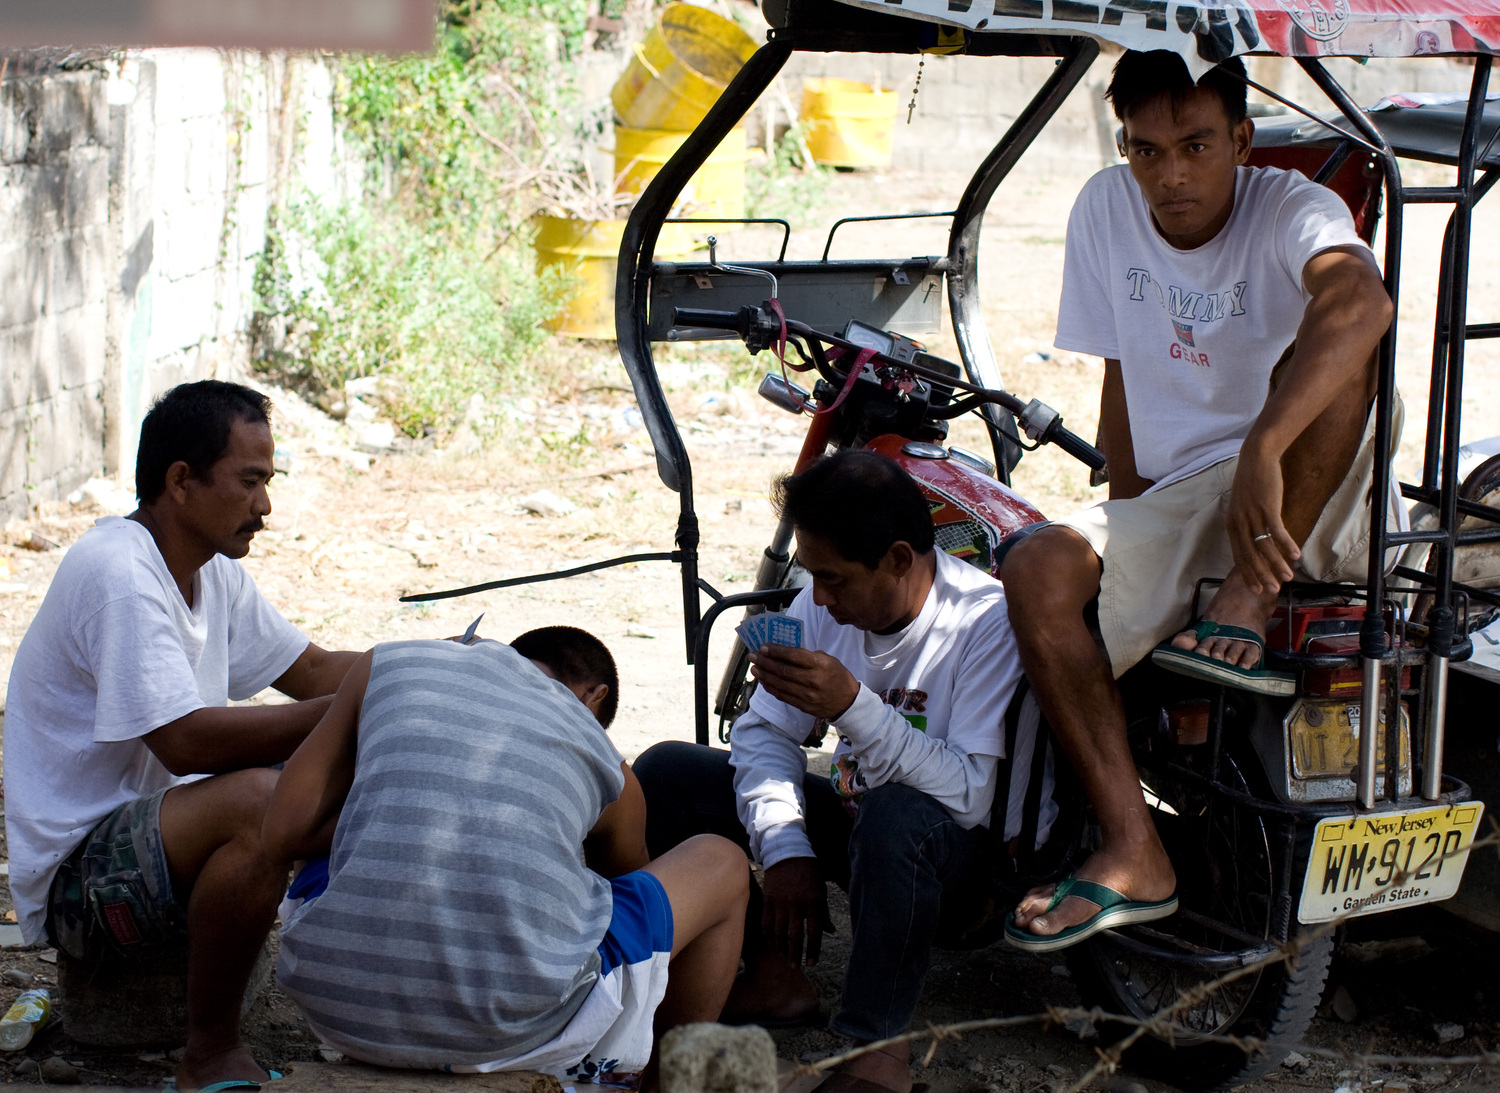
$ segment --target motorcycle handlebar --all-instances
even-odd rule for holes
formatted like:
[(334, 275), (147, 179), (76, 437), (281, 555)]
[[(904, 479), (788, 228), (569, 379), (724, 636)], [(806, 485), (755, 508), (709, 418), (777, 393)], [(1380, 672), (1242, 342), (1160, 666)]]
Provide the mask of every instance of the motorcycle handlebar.
[(727, 311), (677, 307), (673, 311), (673, 325), (678, 327), (714, 329), (744, 332), (743, 311)]
[(1095, 471), (1102, 470), (1106, 463), (1105, 455), (1097, 448), (1066, 428), (1058, 426), (1047, 440)]
[[(1014, 396), (1002, 391), (982, 391), (981, 398), (996, 403), (1015, 415), (1028, 436), (1039, 443), (1053, 443), (1094, 470), (1103, 469), (1106, 458), (1097, 448), (1062, 426), (1060, 417), (1054, 410), (1036, 401), (1024, 406)], [(749, 344), (771, 334), (771, 317), (760, 308), (751, 305), (732, 311), (677, 307), (673, 309), (673, 325), (679, 327), (736, 331)], [(795, 322), (787, 322), (787, 329), (843, 344), (848, 344)], [(756, 333), (763, 325), (767, 329)]]

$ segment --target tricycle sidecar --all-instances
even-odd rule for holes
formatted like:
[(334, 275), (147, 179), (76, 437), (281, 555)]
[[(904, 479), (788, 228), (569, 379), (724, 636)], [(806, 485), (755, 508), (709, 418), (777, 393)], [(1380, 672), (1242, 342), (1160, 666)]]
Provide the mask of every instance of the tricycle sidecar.
[[(1474, 710), (1473, 690), (1500, 680), (1449, 674), (1472, 650), (1471, 632), (1500, 605), (1500, 568), (1481, 560), (1500, 539), (1500, 490), (1459, 479), (1460, 402), (1466, 340), (1500, 336), (1500, 323), (1469, 323), (1466, 312), (1472, 206), (1500, 179), (1500, 111), (1486, 111), (1492, 53), (1500, 43), (1500, 6), (1490, 3), (1392, 18), (1370, 4), (1292, 5), (1265, 0), (1213, 9), (1156, 0), (1004, 0), (977, 6), (961, 0), (777, 0), (764, 6), (771, 28), (763, 45), (640, 199), (624, 235), (616, 300), (618, 341), (667, 486), (682, 498), (673, 559), (681, 566), (687, 658), (695, 665), (697, 738), (707, 744), (711, 724), (708, 631), (725, 612), (786, 604), (797, 583), (789, 527), (776, 529), (753, 593), (723, 597), (699, 576), (691, 465), (654, 369), (651, 342), (738, 334), (749, 348), (817, 369), (812, 392), (772, 376), (762, 392), (791, 413), (841, 409), (826, 425), (811, 425), (800, 466), (832, 446), (874, 446), (904, 459), (932, 498), (979, 530), (954, 542), (992, 570), (1018, 508), (1004, 499), (1020, 451), (1051, 440), (1087, 461), (1100, 461), (1044, 404), (1008, 396), (980, 314), (980, 226), (986, 209), (1018, 159), (1095, 61), (1101, 40), (1136, 49), (1176, 49), (1196, 73), (1234, 53), (1292, 56), (1327, 98), (1316, 114), (1254, 84), (1299, 113), (1259, 127), (1255, 162), (1298, 167), (1343, 195), (1368, 239), (1382, 222), (1385, 288), (1398, 298), (1405, 205), (1443, 202), (1453, 209), (1443, 247), (1422, 480), (1399, 485), (1401, 495), (1426, 507), (1409, 531), (1388, 528), (1389, 468), (1378, 465), (1372, 494), (1373, 562), (1363, 583), (1287, 589), (1269, 656), (1299, 680), (1296, 695), (1279, 700), (1165, 679), (1148, 668), (1127, 677), (1134, 754), (1178, 873), (1195, 877), (1179, 914), (1160, 923), (1105, 932), (1072, 957), (1088, 1000), (1138, 1020), (1171, 1012), (1176, 1032), (1138, 1044), (1134, 1061), (1192, 1087), (1239, 1083), (1275, 1066), (1306, 1029), (1323, 986), (1338, 921), (1397, 905), (1451, 897), (1482, 814), (1453, 744), (1495, 735), (1476, 723), (1449, 731), (1450, 715)], [(949, 214), (948, 253), (915, 258), (791, 261), (782, 252), (768, 261), (655, 263), (653, 246), (686, 181), (765, 90), (794, 51), (1053, 56), (1057, 65), (978, 169)], [(1473, 58), (1473, 81), (1458, 103), (1363, 112), (1318, 60), (1356, 47), (1362, 55), (1460, 54)], [(1081, 806), (1035, 792), (1053, 762), (1043, 742), (1011, 784), (1031, 812), (1022, 834), (1042, 837), (1016, 860), (1014, 884), (1057, 874), (1089, 837)], [(957, 367), (907, 346), (944, 296), (960, 358)], [(1394, 325), (1380, 345), (1376, 451), (1389, 450), (1398, 332)], [(959, 408), (981, 414), (993, 449), (986, 461), (944, 447), (945, 424)], [(1426, 865), (1417, 850), (1368, 833), (1428, 816), (1442, 831)], [(1399, 156), (1451, 165), (1452, 185), (1416, 187), (1403, 184)], [(1453, 906), (1480, 918), (1498, 871), (1474, 869)], [(743, 662), (731, 665), (716, 696), (722, 731), (743, 703)], [(1350, 880), (1353, 857), (1389, 862), (1382, 881)], [(965, 491), (943, 491), (931, 468), (964, 464)], [(1203, 997), (1184, 992), (1230, 973), (1235, 977)], [(1410, 885), (1446, 866), (1443, 884)], [(1250, 1052), (1231, 1037), (1258, 1039)]]

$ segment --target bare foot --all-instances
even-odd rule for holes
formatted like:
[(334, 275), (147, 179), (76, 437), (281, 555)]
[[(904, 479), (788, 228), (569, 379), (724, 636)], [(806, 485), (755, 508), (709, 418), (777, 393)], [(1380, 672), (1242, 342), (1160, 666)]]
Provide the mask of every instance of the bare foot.
[[(1263, 594), (1253, 592), (1245, 583), (1236, 566), (1229, 574), (1203, 612), (1204, 619), (1250, 630), (1264, 637), (1266, 623), (1275, 607), (1278, 594), (1277, 589)], [(1191, 650), (1238, 667), (1251, 668), (1258, 666), (1261, 651), (1252, 643), (1214, 635), (1200, 642), (1194, 630), (1188, 629), (1177, 634), (1172, 640), (1172, 646), (1185, 650)]]
[(239, 1045), (227, 1050), (204, 1056), (196, 1056), (190, 1051), (184, 1057), (175, 1074), (175, 1084), (179, 1093), (192, 1093), (216, 1082), (240, 1079), (264, 1083), (271, 1080), (269, 1074), (256, 1063), (246, 1047)]
[[(1175, 872), (1153, 829), (1149, 846), (1132, 855), (1116, 855), (1103, 848), (1093, 854), (1074, 874), (1077, 879), (1099, 883), (1123, 894), (1133, 901), (1152, 902), (1168, 899), (1176, 890)], [(1068, 895), (1056, 908), (1048, 909), (1056, 885), (1047, 885), (1030, 890), (1015, 909), (1015, 924), (1039, 936), (1051, 936), (1087, 920), (1101, 909), (1096, 904), (1079, 896)]]
[(874, 1083), (897, 1093), (910, 1093), (913, 1084), (910, 1074), (910, 1054), (909, 1043), (903, 1042), (859, 1056), (840, 1067), (836, 1073)]
[(771, 1023), (776, 1024), (794, 1023), (818, 1013), (819, 1001), (816, 989), (801, 968), (781, 954), (764, 953), (736, 977), (720, 1019), (725, 1024)]

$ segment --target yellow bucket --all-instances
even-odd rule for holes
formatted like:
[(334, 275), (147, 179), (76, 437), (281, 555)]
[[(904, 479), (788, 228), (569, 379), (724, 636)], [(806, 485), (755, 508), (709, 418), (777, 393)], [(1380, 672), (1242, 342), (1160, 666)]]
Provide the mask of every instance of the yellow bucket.
[[(544, 215), (537, 218), (535, 246), (538, 273), (555, 266), (572, 275), (573, 283), (560, 311), (546, 324), (553, 331), (575, 337), (615, 339), (616, 333), (614, 301), (619, 250), (626, 220), (593, 221)], [(658, 240), (656, 257), (669, 260), (686, 258), (695, 250), (689, 225), (664, 225)]]
[[(745, 215), (745, 163), (747, 158), (746, 135), (744, 129), (734, 129), (694, 175), (682, 192), (677, 206), (686, 217), (738, 219)], [(664, 130), (636, 129), (615, 125), (614, 161), (616, 193), (638, 195), (691, 134)]]
[(853, 167), (882, 166), (891, 163), (895, 120), (899, 107), (898, 94), (893, 91), (883, 91), (856, 81), (833, 78), (809, 78), (804, 81), (801, 115), (807, 142), (814, 160), (823, 165)]
[(699, 123), (733, 77), (756, 50), (758, 44), (734, 22), (706, 9), (683, 3), (671, 3), (663, 11), (659, 22), (636, 48), (628, 67), (612, 88), (612, 102), (619, 121), (632, 129), (689, 131)]

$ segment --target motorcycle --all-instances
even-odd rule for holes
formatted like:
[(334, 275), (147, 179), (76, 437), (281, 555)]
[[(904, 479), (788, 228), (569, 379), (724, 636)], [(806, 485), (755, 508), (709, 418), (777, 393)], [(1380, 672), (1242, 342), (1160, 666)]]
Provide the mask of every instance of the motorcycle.
[[(1268, 666), (1297, 675), (1296, 693), (1274, 698), (1177, 677), (1145, 663), (1122, 678), (1132, 751), (1159, 831), (1179, 874), (1180, 911), (1167, 920), (1104, 932), (1068, 953), (1084, 1002), (1139, 1021), (1170, 1013), (1174, 1029), (1138, 1040), (1126, 1062), (1186, 1088), (1232, 1087), (1276, 1067), (1308, 1028), (1325, 983), (1340, 922), (1454, 898), (1485, 808), (1450, 761), (1475, 724), (1450, 734), (1449, 688), (1466, 695), (1470, 678), (1456, 672), (1500, 601), (1492, 544), (1500, 541), (1500, 472), (1458, 476), (1459, 401), (1465, 339), (1500, 335), (1500, 325), (1465, 320), (1470, 212), (1500, 173), (1491, 145), (1500, 119), (1483, 111), (1491, 60), (1471, 5), (1462, 18), (1475, 67), (1465, 102), (1364, 113), (1318, 60), (1330, 39), (1271, 34), (1280, 7), (1252, 3), (1219, 13), (1178, 8), (1177, 33), (1127, 17), (1079, 22), (1039, 4), (984, 6), (909, 0), (896, 9), (862, 0), (785, 0), (766, 4), (769, 36), (635, 206), (621, 246), (616, 300), (618, 345), (655, 448), (661, 481), (682, 497), (673, 560), (681, 566), (687, 658), (695, 668), (697, 742), (710, 740), (709, 633), (724, 613), (784, 607), (800, 583), (789, 526), (776, 528), (750, 593), (723, 596), (699, 576), (690, 462), (656, 376), (651, 343), (736, 335), (752, 354), (775, 350), (783, 364), (759, 388), (772, 405), (810, 419), (796, 470), (836, 447), (868, 447), (899, 461), (929, 496), (942, 547), (995, 574), (1008, 541), (1044, 516), (1007, 484), (1020, 453), (1052, 444), (1099, 470), (1103, 458), (1043, 403), (1007, 394), (979, 312), (978, 253), (983, 212), (1017, 160), (1094, 60), (1102, 38), (1130, 48), (1177, 48), (1197, 65), (1255, 47), (1295, 57), (1335, 109), (1320, 117), (1255, 84), (1302, 115), (1259, 124), (1254, 162), (1296, 167), (1342, 194), (1368, 240), (1384, 212), (1386, 287), (1394, 299), (1399, 285), (1403, 209), (1408, 201), (1448, 200), (1456, 207), (1444, 244), (1423, 479), (1400, 490), (1423, 507), (1410, 531), (1387, 528), (1389, 468), (1379, 467), (1372, 496), (1372, 567), (1361, 584), (1287, 587), (1267, 635)], [(952, 213), (946, 255), (830, 261), (775, 260), (727, 263), (654, 261), (654, 243), (686, 181), (767, 88), (792, 51), (1053, 55), (1058, 64), (972, 178)], [(1065, 765), (1039, 745), (1020, 780), (1026, 824), (1005, 867), (994, 921), (955, 943), (984, 944), (998, 936), (999, 917), (1029, 885), (1063, 877), (1092, 848), (1093, 824)], [(722, 740), (748, 698), (744, 650), (737, 643), (713, 700)], [(1403, 185), (1397, 155), (1456, 165), (1456, 186), (1420, 189)], [(1376, 448), (1385, 451), (1391, 425), (1396, 330), (1381, 346)], [(992, 443), (989, 458), (945, 446), (949, 421), (977, 413)], [(935, 329), (944, 288), (960, 363), (930, 355), (912, 333)], [(1489, 907), (1494, 872), (1468, 908)], [(1408, 547), (1419, 550), (1388, 571), (1382, 563)], [(810, 391), (793, 382), (787, 369), (812, 373)], [(1011, 719), (1037, 716), (1022, 703)]]
[[(1102, 932), (1067, 954), (1085, 1003), (1140, 1022), (1168, 1015), (1172, 1027), (1137, 1040), (1126, 1063), (1187, 1088), (1233, 1087), (1275, 1068), (1307, 1030), (1323, 989), (1341, 923), (1435, 903), (1487, 929), (1500, 930), (1500, 859), (1466, 860), (1488, 801), (1500, 800), (1500, 774), (1490, 775), (1500, 663), (1467, 665), (1478, 633), (1500, 610), (1500, 456), (1461, 468), (1460, 412), (1466, 342), (1500, 335), (1500, 325), (1466, 319), (1472, 206), (1500, 179), (1500, 113), (1485, 110), (1500, 0), (1396, 15), (1366, 0), (1338, 4), (1339, 27), (1306, 27), (1281, 0), (1245, 0), (1224, 10), (1144, 0), (1107, 5), (939, 0), (767, 0), (768, 37), (640, 197), (622, 235), (616, 295), (617, 340), (665, 485), (681, 498), (674, 548), (414, 599), (497, 588), (646, 560), (680, 566), (686, 657), (694, 667), (696, 741), (710, 742), (709, 635), (725, 613), (785, 607), (801, 582), (787, 525), (775, 529), (751, 592), (724, 596), (700, 576), (691, 463), (654, 366), (652, 343), (731, 336), (784, 362), (761, 383), (760, 394), (782, 410), (810, 418), (796, 470), (833, 448), (868, 447), (899, 461), (930, 498), (942, 548), (996, 574), (1007, 543), (1044, 516), (1008, 485), (1020, 455), (1053, 444), (1101, 472), (1104, 459), (1044, 404), (1007, 393), (979, 311), (980, 228), (991, 198), (1108, 41), (1130, 49), (1176, 48), (1194, 68), (1252, 49), (1294, 58), (1334, 109), (1318, 116), (1270, 88), (1250, 83), (1297, 114), (1258, 122), (1252, 162), (1297, 168), (1342, 195), (1367, 240), (1383, 216), (1385, 289), (1398, 299), (1406, 203), (1447, 201), (1454, 209), (1443, 243), (1422, 475), (1399, 492), (1416, 505), (1409, 531), (1389, 528), (1390, 469), (1378, 461), (1371, 495), (1372, 563), (1363, 583), (1287, 587), (1267, 633), (1267, 667), (1297, 675), (1295, 694), (1271, 697), (1189, 680), (1144, 663), (1121, 678), (1131, 749), (1158, 830), (1177, 870), (1180, 908), (1170, 919)], [(978, 168), (950, 213), (852, 217), (834, 223), (821, 260), (786, 260), (787, 223), (779, 255), (766, 261), (707, 262), (656, 262), (653, 250), (667, 222), (721, 225), (672, 215), (687, 182), (763, 94), (793, 51), (1055, 57), (1055, 68)], [(1092, 848), (1096, 831), (1065, 762), (1055, 762), (1034, 704), (1021, 699), (1007, 715), (1008, 736), (1035, 727), (1041, 744), (1014, 758), (1008, 803), (1020, 805), (1021, 834), (999, 853), (1002, 876), (989, 925), (948, 941), (972, 947), (996, 939), (1004, 912), (1027, 887), (1065, 876)], [(1473, 61), (1472, 85), (1462, 100), (1362, 111), (1318, 58), (1339, 51), (1337, 31), (1357, 22), (1367, 54), (1463, 54)], [(945, 255), (829, 260), (833, 232), (852, 220), (896, 219), (936, 215), (951, 221)], [(1375, 449), (1389, 451), (1398, 323), (1379, 347)], [(745, 650), (737, 642), (712, 704), (724, 735), (747, 701)], [(945, 445), (950, 421), (967, 412), (980, 417), (992, 448), (988, 458)], [(1452, 165), (1455, 185), (1417, 188), (1403, 183), (1398, 156)], [(939, 328), (944, 296), (961, 361), (932, 356), (914, 335)], [(812, 373), (810, 391), (793, 382), (787, 370)], [(1474, 771), (1478, 794), (1452, 771)]]

